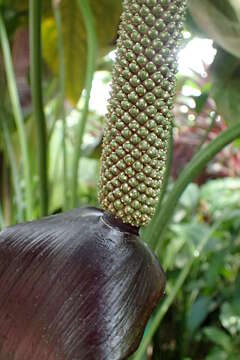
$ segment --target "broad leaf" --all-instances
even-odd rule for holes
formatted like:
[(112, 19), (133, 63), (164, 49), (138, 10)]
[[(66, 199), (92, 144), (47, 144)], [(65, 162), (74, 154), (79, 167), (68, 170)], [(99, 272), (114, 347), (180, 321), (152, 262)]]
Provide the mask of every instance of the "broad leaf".
[[(75, 102), (79, 99), (84, 85), (86, 66), (86, 33), (84, 23), (76, 0), (61, 0), (61, 8), (63, 28), (63, 35), (66, 70), (66, 91), (71, 100)], [(90, 5), (94, 15), (97, 34), (99, 51), (101, 54), (111, 47), (116, 37), (121, 10), (121, 1), (103, 0), (89, 0)], [(49, 17), (43, 21), (42, 31), (43, 37), (43, 55), (50, 68), (54, 74), (58, 74), (58, 62), (57, 39), (57, 34), (55, 21), (53, 17)]]
[[(207, 205), (209, 213), (213, 218), (218, 218), (219, 214), (223, 214), (226, 209), (229, 211), (232, 209), (239, 209), (240, 199), (240, 179), (228, 178), (224, 179), (219, 179), (210, 181), (204, 185), (201, 189), (201, 201)], [(221, 194), (221, 196), (217, 196), (217, 194)]]
[(201, 28), (213, 39), (222, 47), (229, 52), (238, 57), (240, 57), (240, 5), (238, 0), (190, 0), (189, 5), (191, 13), (199, 27)]
[(221, 330), (216, 327), (208, 327), (204, 329), (204, 333), (209, 340), (222, 348), (226, 351), (230, 352), (233, 350), (233, 346), (231, 338), (226, 332)]
[(222, 305), (221, 309), (220, 320), (222, 324), (222, 326), (226, 328), (232, 335), (233, 336), (235, 336), (240, 333), (240, 303), (238, 300), (238, 304), (231, 303), (226, 302)]
[(240, 86), (240, 59), (239, 59), (220, 49), (219, 50), (213, 64), (211, 68), (211, 73), (213, 82), (212, 91), (212, 95), (216, 102), (218, 112), (223, 116), (227, 123), (232, 123), (240, 120), (240, 94), (239, 90)]
[(211, 300), (209, 297), (201, 296), (203, 297), (199, 297), (196, 301), (191, 307), (187, 317), (187, 328), (190, 333), (192, 333), (197, 330), (206, 318), (210, 310), (211, 304)]

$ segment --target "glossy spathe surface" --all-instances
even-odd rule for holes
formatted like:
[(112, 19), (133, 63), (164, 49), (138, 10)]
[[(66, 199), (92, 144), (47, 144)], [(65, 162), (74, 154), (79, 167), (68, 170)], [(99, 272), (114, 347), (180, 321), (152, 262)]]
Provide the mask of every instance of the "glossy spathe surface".
[(113, 218), (105, 215), (99, 210), (91, 208), (77, 209), (65, 214), (49, 217), (42, 220), (15, 226), (7, 229), (0, 233), (0, 360), (37, 360), (124, 359), (132, 353), (138, 345), (151, 312), (163, 294), (165, 282), (164, 274), (156, 258), (136, 235), (137, 229), (131, 232), (127, 225), (123, 228), (120, 221), (113, 225)]

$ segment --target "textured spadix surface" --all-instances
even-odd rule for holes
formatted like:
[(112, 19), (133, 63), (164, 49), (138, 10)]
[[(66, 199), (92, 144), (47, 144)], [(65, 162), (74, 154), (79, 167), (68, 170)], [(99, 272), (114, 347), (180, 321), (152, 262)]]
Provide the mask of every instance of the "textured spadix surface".
[(11, 227), (0, 233), (0, 360), (58, 360), (125, 359), (135, 350), (142, 336), (144, 328), (153, 308), (159, 300), (164, 290), (165, 280), (162, 270), (156, 258), (137, 236), (137, 229), (123, 224), (93, 207), (75, 210), (65, 214), (48, 217), (42, 220)]
[(183, 23), (186, 6), (186, 0), (124, 0), (117, 50), (117, 58), (113, 75), (112, 92), (109, 104), (104, 141), (100, 185), (100, 203), (104, 209), (114, 214), (125, 222), (137, 226), (146, 225), (153, 216), (161, 187), (167, 154), (168, 143), (172, 121), (173, 98), (175, 93), (175, 87), (177, 66), (176, 57), (182, 33)]

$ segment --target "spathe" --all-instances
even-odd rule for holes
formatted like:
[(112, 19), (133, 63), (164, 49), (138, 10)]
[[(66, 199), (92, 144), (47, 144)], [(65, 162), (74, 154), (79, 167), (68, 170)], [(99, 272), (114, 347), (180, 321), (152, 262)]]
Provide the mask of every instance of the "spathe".
[(159, 301), (164, 291), (165, 279), (163, 272), (157, 260), (148, 247), (140, 241), (136, 228), (118, 222), (94, 207), (74, 210), (64, 214), (47, 217), (41, 220), (13, 226), (0, 233), (0, 360), (59, 360), (124, 359), (134, 352), (139, 344), (147, 321), (154, 307)]

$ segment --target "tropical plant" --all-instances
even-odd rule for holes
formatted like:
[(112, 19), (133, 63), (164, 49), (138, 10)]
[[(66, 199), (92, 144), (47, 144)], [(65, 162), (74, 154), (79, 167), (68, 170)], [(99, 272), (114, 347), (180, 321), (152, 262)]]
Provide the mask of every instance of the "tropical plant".
[[(170, 113), (174, 89), (170, 88), (174, 75), (174, 63), (171, 69), (161, 70), (166, 79), (159, 79), (159, 86), (152, 90), (152, 96), (159, 99), (159, 108), (168, 107), (157, 126), (153, 115), (152, 127), (162, 131), (160, 149), (151, 148), (158, 156), (139, 158), (137, 135), (135, 141), (135, 165), (147, 168), (143, 180), (135, 179), (130, 188), (125, 184), (126, 194), (123, 200), (118, 177), (110, 188), (106, 175), (112, 150), (110, 145), (117, 131), (124, 131), (124, 137), (117, 142), (119, 166), (121, 161), (120, 144), (128, 142), (134, 130), (129, 124), (127, 113), (133, 116), (139, 108), (155, 111), (150, 96), (139, 104), (140, 93), (128, 90), (136, 77), (127, 75), (138, 70), (134, 61), (123, 75), (116, 66), (113, 79), (113, 99), (110, 105), (106, 134), (103, 142), (103, 116), (89, 108), (93, 79), (100, 70), (108, 83), (114, 63), (109, 55), (116, 46), (117, 32), (122, 6), (121, 0), (78, 0), (28, 1), (1, 0), (0, 5), (0, 96), (0, 229), (10, 225), (57, 213), (82, 205), (98, 205), (97, 194), (100, 154), (103, 146), (100, 199), (101, 206), (134, 227), (142, 226), (141, 235), (158, 257), (167, 275), (166, 296), (154, 311), (147, 327), (141, 344), (133, 359), (209, 359), (237, 359), (240, 349), (239, 275), (240, 185), (236, 177), (240, 174), (239, 77), (240, 67), (239, 52), (240, 8), (237, 0), (190, 0), (186, 28), (190, 35), (186, 42), (197, 36), (212, 38), (217, 51), (214, 61), (206, 70), (205, 79), (194, 73), (189, 77), (178, 76), (174, 126), (178, 131), (171, 132), (172, 118)], [(151, 0), (135, 1), (130, 10), (134, 13), (131, 42), (123, 37), (117, 42), (120, 56), (117, 60), (118, 65), (126, 66), (126, 48), (130, 61), (141, 50), (139, 33), (133, 32), (139, 15), (146, 17), (146, 26), (157, 26), (162, 38), (154, 41), (159, 53), (152, 63), (150, 50), (148, 58), (140, 54), (137, 66), (145, 68), (147, 64), (159, 66), (166, 55), (166, 49), (176, 46), (169, 35), (161, 31), (165, 21), (170, 23), (180, 1)], [(93, 211), (92, 215), (74, 212), (71, 221), (63, 216), (61, 226), (52, 220), (17, 226), (2, 233), (12, 246), (16, 231), (21, 240), (28, 232), (28, 240), (35, 241), (35, 233), (47, 232), (46, 238), (53, 250), (53, 258), (45, 257), (46, 262), (58, 256), (54, 241), (57, 232), (62, 245), (66, 236), (65, 220), (71, 223), (76, 234), (80, 232), (78, 217), (89, 216), (89, 224), (102, 214)], [(133, 337), (131, 341), (124, 340), (123, 355), (132, 353), (140, 339), (142, 328), (150, 314), (148, 301), (157, 302), (150, 297), (151, 287), (143, 300), (140, 283), (137, 291), (129, 276), (118, 293), (128, 292), (133, 303), (126, 314)], [(139, 198), (128, 204), (127, 195), (139, 185), (150, 180), (162, 191), (157, 203), (146, 189)], [(122, 273), (134, 272), (140, 250), (135, 248), (136, 252), (129, 262), (121, 264)], [(116, 265), (123, 255), (119, 252), (113, 260), (106, 247), (106, 257), (101, 260), (105, 272), (109, 271), (111, 260)], [(163, 276), (156, 265), (152, 273), (160, 296), (163, 289)], [(167, 10), (155, 25), (152, 10), (157, 3)], [(12, 262), (17, 253), (11, 252), (7, 263), (0, 248), (0, 272)], [(144, 311), (138, 321), (132, 315), (138, 296)], [(185, 85), (198, 89), (200, 95), (185, 96), (182, 91)], [(148, 174), (147, 169), (155, 160), (159, 176), (151, 179), (152, 169)], [(151, 88), (151, 81), (142, 70), (142, 80)], [(105, 218), (114, 227), (124, 226), (113, 219)], [(34, 304), (36, 293), (30, 291), (29, 304)], [(67, 249), (62, 247), (66, 262), (71, 263)], [(56, 284), (55, 302), (62, 299)], [(168, 27), (177, 39), (179, 29)], [(102, 285), (90, 283), (94, 290), (100, 291)], [(0, 351), (7, 359), (8, 349), (0, 347)], [(88, 264), (96, 265), (93, 252)], [(126, 301), (124, 297), (119, 299), (119, 310)], [(116, 330), (125, 332), (116, 319)], [(143, 260), (147, 268), (150, 255), (146, 255)], [(110, 281), (106, 290), (109, 295), (113, 286)], [(194, 147), (189, 146), (191, 135), (195, 140)], [(119, 277), (114, 282), (116, 288), (123, 279)], [(15, 295), (21, 299), (20, 284)], [(183, 104), (187, 107), (187, 113), (180, 112)], [(125, 101), (123, 87), (130, 101)], [(49, 288), (55, 289), (53, 283), (47, 282)], [(129, 169), (134, 171), (130, 158)], [(146, 226), (155, 211), (151, 224)], [(120, 172), (114, 168), (115, 178)], [(19, 354), (27, 349), (19, 347)], [(15, 308), (15, 317), (21, 308)], [(121, 345), (122, 335), (116, 342)], [(44, 316), (44, 303), (40, 310)], [(142, 37), (146, 39), (142, 25)], [(3, 292), (8, 290), (0, 284)], [(67, 268), (63, 267), (62, 278)], [(74, 276), (70, 285), (74, 287)], [(105, 314), (102, 307), (98, 312)], [(131, 231), (124, 227), (124, 232)]]

